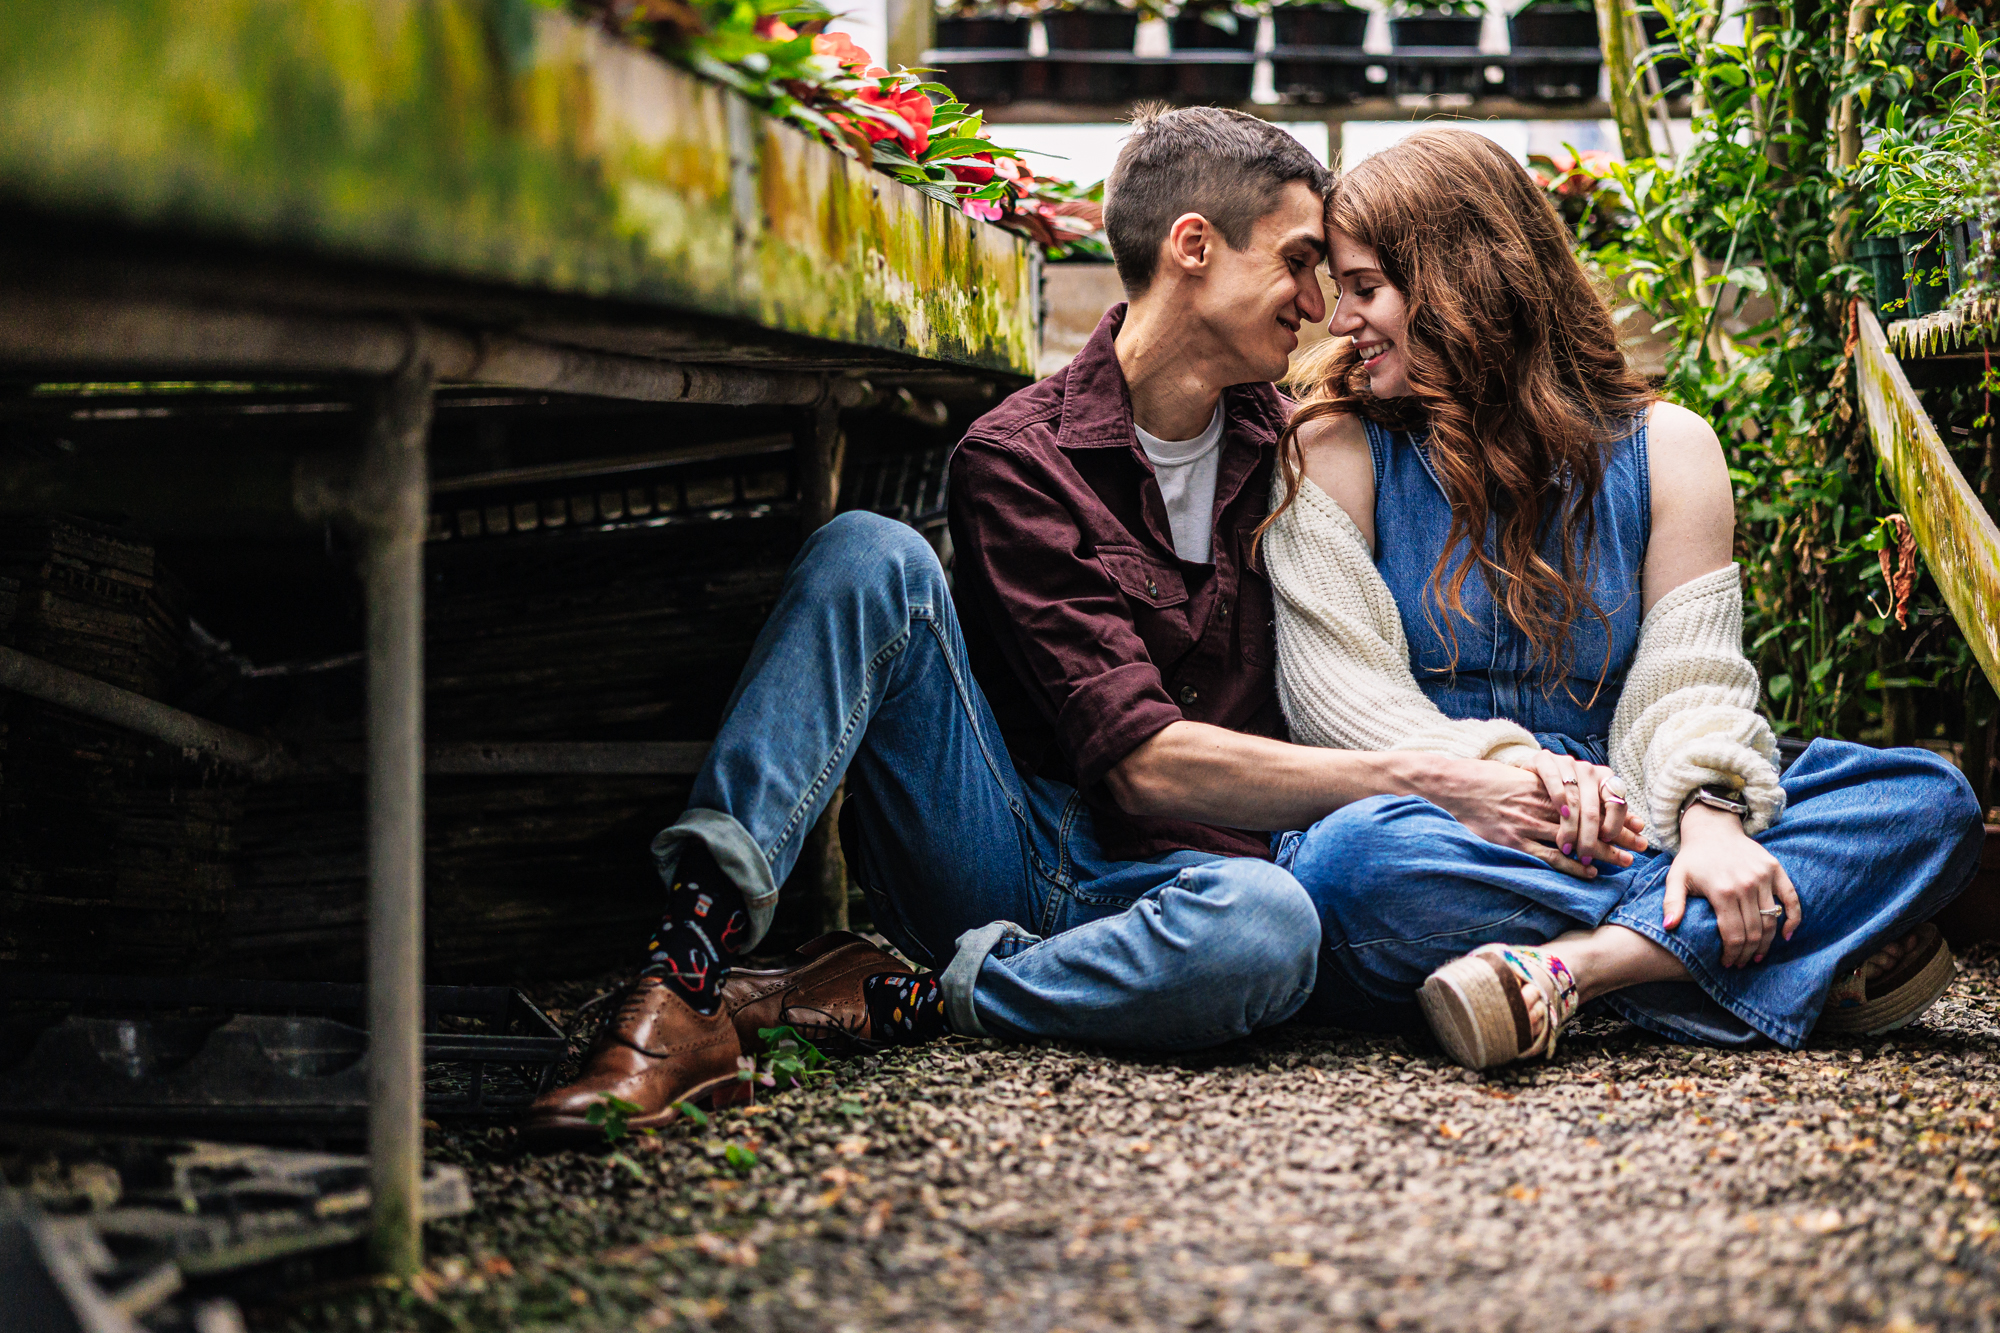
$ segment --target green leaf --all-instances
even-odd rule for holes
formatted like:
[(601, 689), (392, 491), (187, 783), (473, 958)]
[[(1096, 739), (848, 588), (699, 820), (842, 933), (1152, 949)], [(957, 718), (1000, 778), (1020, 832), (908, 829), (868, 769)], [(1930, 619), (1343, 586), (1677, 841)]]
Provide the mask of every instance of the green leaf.
[(740, 1144), (730, 1143), (725, 1148), (725, 1160), (730, 1167), (740, 1172), (746, 1172), (757, 1164), (758, 1158), (755, 1151)]
[(710, 1116), (700, 1108), (685, 1100), (674, 1103), (674, 1107), (680, 1115), (691, 1121), (696, 1127), (707, 1127), (710, 1123)]

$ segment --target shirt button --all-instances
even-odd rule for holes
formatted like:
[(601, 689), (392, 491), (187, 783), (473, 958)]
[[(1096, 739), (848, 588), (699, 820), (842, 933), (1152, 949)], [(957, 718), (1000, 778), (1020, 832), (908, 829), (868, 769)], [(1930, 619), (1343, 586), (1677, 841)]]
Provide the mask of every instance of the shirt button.
[(1230, 610), (1229, 604), (1225, 598), (1220, 604), (1219, 611), (1220, 617), (1224, 622), (1229, 618)]
[(1153, 597), (1158, 597), (1158, 588), (1156, 582), (1149, 578), (1146, 587), (1148, 596)]
[(1180, 690), (1178, 696), (1179, 703), (1184, 707), (1192, 706), (1197, 700), (1199, 696), (1198, 690), (1193, 685), (1185, 685)]

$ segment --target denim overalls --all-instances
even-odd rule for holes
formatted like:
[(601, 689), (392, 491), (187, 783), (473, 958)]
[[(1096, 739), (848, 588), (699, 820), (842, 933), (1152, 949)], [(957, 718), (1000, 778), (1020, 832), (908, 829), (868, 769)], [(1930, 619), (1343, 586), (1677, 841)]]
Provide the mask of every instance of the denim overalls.
[[(1323, 948), (1318, 984), (1305, 1016), (1352, 1026), (1395, 1029), (1419, 1024), (1413, 995), (1431, 970), (1485, 942), (1539, 944), (1567, 931), (1615, 922), (1672, 950), (1694, 981), (1632, 987), (1608, 997), (1609, 1006), (1634, 1022), (1679, 1039), (1734, 1045), (1766, 1037), (1795, 1048), (1807, 1036), (1834, 981), (1883, 943), (1933, 915), (1964, 887), (1977, 865), (1982, 829), (1969, 786), (1950, 764), (1924, 749), (1883, 750), (1817, 739), (1783, 776), (1789, 804), (1779, 823), (1758, 838), (1781, 861), (1800, 895), (1804, 921), (1791, 941), (1777, 940), (1763, 963), (1725, 971), (1713, 914), (1696, 898), (1674, 932), (1662, 927), (1668, 854), (1640, 853), (1633, 866), (1584, 881), (1552, 869), (1530, 855), (1483, 841), (1420, 797), (1378, 797), (1358, 802), (1278, 842), (1278, 861), (1295, 874), (1321, 909)], [(1587, 616), (1574, 626), (1568, 675), (1550, 684), (1527, 637), (1507, 619), (1476, 568), (1460, 589), (1465, 616), (1445, 611), (1430, 583), (1451, 522), (1449, 503), (1417, 439), (1367, 422), (1376, 486), (1377, 566), (1398, 604), (1418, 684), (1448, 717), (1513, 719), (1534, 732), (1546, 747), (1604, 764), (1610, 724), (1642, 627), (1641, 578), (1650, 537), (1651, 493), (1646, 424), (1642, 420), (1607, 452), (1605, 481), (1595, 502), (1593, 589), (1606, 623)]]

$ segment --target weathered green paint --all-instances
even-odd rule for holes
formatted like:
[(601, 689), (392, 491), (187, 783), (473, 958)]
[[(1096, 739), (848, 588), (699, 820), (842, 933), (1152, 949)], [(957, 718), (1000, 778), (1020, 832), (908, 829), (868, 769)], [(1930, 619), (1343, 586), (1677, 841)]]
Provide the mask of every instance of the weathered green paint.
[(1946, 449), (1893, 354), (1874, 315), (1862, 304), (1857, 307), (1856, 369), (1861, 397), (1878, 455), (1940, 591), (1990, 681), (2000, 687), (2000, 532)]
[(1040, 341), (1034, 261), (1026, 241), (931, 200), (756, 112), (738, 98), (586, 26), (515, 0), (5, 0), (0, 20), (0, 203), (562, 293), (614, 297), (942, 361), (1032, 375)]

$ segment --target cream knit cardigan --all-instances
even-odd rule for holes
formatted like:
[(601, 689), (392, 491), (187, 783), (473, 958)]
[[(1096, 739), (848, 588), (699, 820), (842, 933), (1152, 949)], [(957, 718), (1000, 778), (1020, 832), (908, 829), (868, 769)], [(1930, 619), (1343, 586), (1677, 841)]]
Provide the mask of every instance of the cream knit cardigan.
[[(1361, 533), (1346, 512), (1310, 479), (1302, 479), (1299, 497), (1273, 524), (1262, 545), (1276, 600), (1279, 696), (1295, 740), (1307, 744), (1359, 750), (1415, 750), (1528, 766), (1541, 748), (1528, 730), (1509, 720), (1447, 719), (1415, 683), (1399, 612)], [(1661, 598), (1642, 622), (1639, 643), (1615, 711), (1610, 738), (1610, 765), (1638, 800), (1655, 845), (1677, 850), (1680, 805), (1695, 788), (1709, 782), (1740, 788), (1751, 810), (1747, 830), (1760, 833), (1777, 820), (1786, 802), (1775, 765), (1775, 738), (1767, 721), (1755, 712), (1759, 678), (1742, 651), (1742, 595), (1737, 567), (1733, 565), (1682, 584)], [(1274, 480), (1272, 506), (1283, 503), (1282, 478)]]

